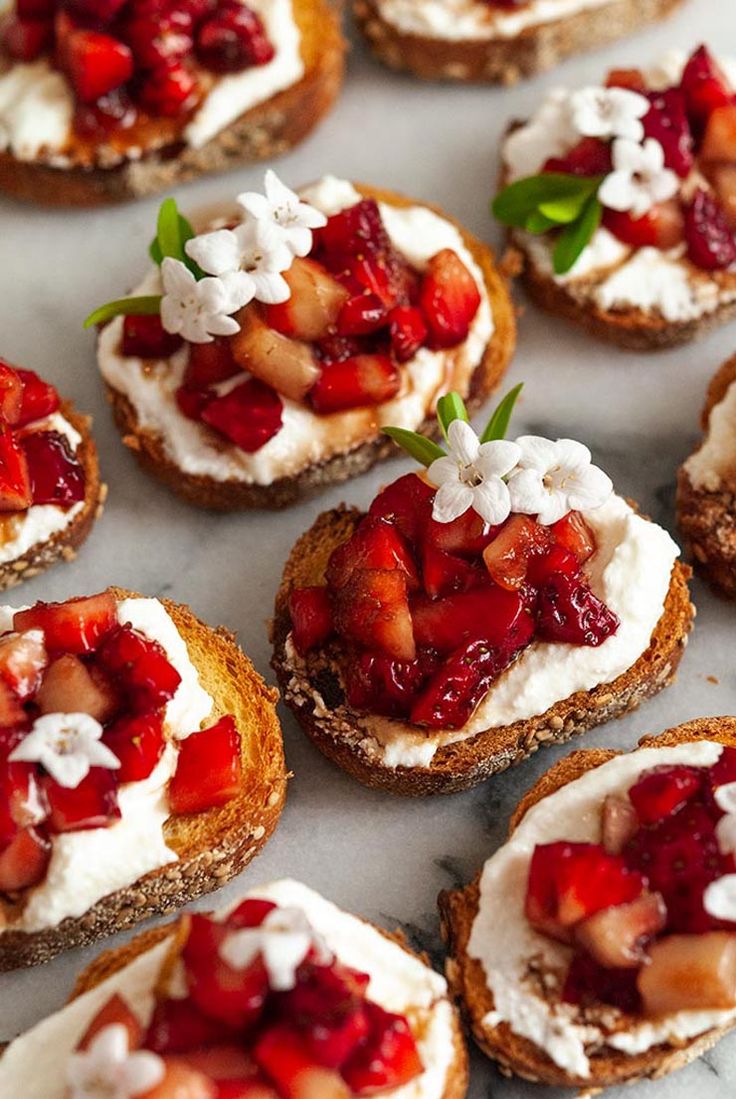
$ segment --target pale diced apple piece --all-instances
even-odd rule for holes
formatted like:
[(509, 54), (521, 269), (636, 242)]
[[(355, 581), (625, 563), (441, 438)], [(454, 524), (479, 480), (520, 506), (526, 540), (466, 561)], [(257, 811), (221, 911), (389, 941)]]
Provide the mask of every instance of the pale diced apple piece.
[(41, 713), (86, 713), (102, 723), (108, 721), (118, 709), (118, 700), (115, 693), (99, 672), (92, 672), (78, 657), (71, 654), (64, 654), (54, 661), (45, 672), (36, 700)]
[(635, 900), (625, 904), (604, 909), (578, 924), (575, 930), (575, 940), (600, 964), (608, 968), (637, 968), (643, 960), (645, 942), (664, 927), (667, 915), (665, 904), (659, 893), (646, 893)]
[(732, 229), (736, 230), (736, 165), (730, 164), (718, 164), (710, 167), (709, 176), (719, 202)]
[(649, 952), (649, 962), (641, 968), (637, 981), (645, 1013), (649, 1015), (662, 1015), (684, 1010), (730, 1009), (736, 1007), (736, 934), (720, 931), (714, 931), (700, 934), (670, 935), (653, 944)]
[(705, 161), (711, 161), (732, 162), (736, 161), (736, 105), (725, 105), (713, 110), (708, 119), (699, 156)]
[(602, 813), (602, 842), (605, 849), (609, 854), (619, 854), (638, 830), (639, 824), (637, 813), (628, 797), (623, 797), (611, 794), (605, 798)]
[(307, 344), (283, 335), (267, 325), (257, 308), (249, 304), (236, 317), (242, 328), (231, 339), (233, 356), (240, 366), (284, 396), (295, 401), (302, 401), (319, 377), (320, 368)]
[(295, 259), (283, 276), (291, 291), (290, 297), (285, 302), (265, 307), (265, 319), (268, 324), (284, 335), (307, 341), (313, 341), (324, 337), (335, 324), (342, 307), (350, 296), (350, 292), (319, 264), (309, 259)]

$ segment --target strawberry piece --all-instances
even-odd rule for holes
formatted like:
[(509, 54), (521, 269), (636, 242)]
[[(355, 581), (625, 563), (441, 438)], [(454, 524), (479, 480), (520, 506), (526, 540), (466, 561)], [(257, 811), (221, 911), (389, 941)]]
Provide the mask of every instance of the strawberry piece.
[(226, 804), (241, 793), (242, 783), (241, 738), (232, 716), (226, 715), (209, 728), (193, 733), (181, 741), (176, 771), (169, 785), (169, 800), (173, 813), (196, 813)]
[(539, 593), (538, 608), (538, 636), (543, 640), (596, 647), (617, 631), (620, 623), (618, 616), (596, 597), (588, 585), (579, 578), (557, 573), (549, 578)]
[(74, 788), (64, 787), (49, 776), (44, 777), (43, 784), (49, 807), (48, 827), (53, 834), (109, 827), (122, 816), (118, 805), (116, 773), (112, 770), (102, 767), (92, 767), (85, 778)]
[(14, 613), (13, 628), (19, 632), (27, 630), (40, 630), (44, 633), (47, 650), (79, 654), (93, 652), (116, 625), (116, 602), (114, 596), (106, 591), (96, 595), (68, 600), (61, 603), (50, 603), (38, 602), (33, 607)]
[(217, 1086), (216, 1099), (280, 1099), (278, 1094), (266, 1081), (260, 1074), (244, 1080), (231, 1080), (218, 1082)]
[(0, 893), (12, 893), (32, 887), (42, 881), (45, 876), (51, 856), (51, 843), (43, 832), (33, 827), (28, 827), (19, 831), (13, 840), (0, 853)]
[(721, 161), (732, 162), (736, 160), (736, 103), (731, 105), (719, 107), (713, 111), (708, 119), (700, 151), (700, 156), (703, 161)]
[(716, 763), (711, 766), (708, 770), (709, 781), (713, 789), (732, 782), (736, 782), (736, 748), (724, 746), (720, 756)]
[(414, 274), (393, 246), (383, 224), (378, 204), (372, 199), (364, 199), (329, 218), (326, 226), (315, 232), (315, 248), (321, 260), (354, 294), (366, 291), (377, 296), (388, 310), (409, 300), (415, 281)]
[(199, 90), (197, 79), (185, 65), (177, 61), (172, 61), (158, 67), (145, 77), (138, 91), (138, 98), (141, 106), (149, 113), (155, 116), (176, 117), (193, 106)]
[(22, 405), (23, 383), (17, 371), (0, 358), (0, 421), (13, 426), (17, 424), (20, 418)]
[(419, 291), (419, 302), (428, 330), (428, 345), (434, 349), (453, 347), (464, 341), (468, 334), (470, 325), (478, 310), (481, 299), (476, 280), (454, 251), (450, 249), (443, 249), (429, 260)]
[(10, 428), (0, 423), (0, 512), (11, 512), (24, 511), (32, 505), (31, 483), (25, 453), (19, 440), (15, 438)]
[(319, 362), (341, 362), (349, 358), (362, 353), (365, 348), (364, 342), (356, 337), (347, 337), (331, 333), (315, 342), (314, 350)]
[[(173, 355), (182, 345), (183, 341), (179, 335), (171, 334), (164, 329), (159, 315), (129, 315), (124, 317), (121, 349), (123, 356), (145, 358), (166, 359)], [(212, 345), (192, 345), (192, 347), (208, 347)]]
[(3, 26), (2, 37), (2, 45), (9, 56), (16, 61), (29, 63), (37, 59), (49, 50), (53, 42), (53, 22), (49, 19), (25, 19), (14, 15), (9, 17)]
[(611, 968), (623, 968), (638, 969), (645, 960), (645, 944), (666, 926), (667, 914), (662, 897), (656, 893), (643, 893), (638, 898), (625, 904), (613, 906), (602, 910), (584, 920), (575, 927), (575, 941), (601, 965)]
[(617, 87), (627, 89), (642, 94), (646, 94), (647, 90), (647, 84), (643, 72), (637, 68), (623, 69), (625, 68), (611, 69), (606, 77), (606, 87)]
[(193, 20), (190, 13), (178, 7), (169, 6), (162, 10), (146, 9), (135, 11), (125, 27), (125, 37), (132, 50), (137, 66), (144, 69), (155, 69), (172, 61), (180, 61), (193, 50)]
[(708, 174), (716, 196), (730, 229), (736, 231), (736, 164), (719, 164), (707, 164)]
[(585, 137), (563, 157), (547, 159), (541, 171), (576, 175), (582, 177), (590, 177), (609, 174), (613, 169), (610, 144), (594, 137)]
[[(412, 545), (416, 545), (431, 519), (432, 505), (436, 490), (416, 474), (410, 473), (403, 476), (383, 489), (374, 499), (369, 508), (369, 515), (395, 524), (402, 535)], [(446, 545), (438, 547), (449, 549)]]
[(87, 713), (102, 724), (110, 720), (119, 708), (119, 697), (102, 672), (93, 666), (87, 666), (76, 655), (66, 653), (60, 656), (50, 664), (44, 673), (35, 701), (41, 713)]
[(74, 17), (82, 22), (91, 22), (99, 24), (107, 24), (112, 22), (124, 6), (127, 0), (64, 0), (64, 6)]
[(85, 499), (86, 479), (84, 468), (72, 450), (67, 436), (55, 431), (34, 431), (20, 439), (26, 458), (31, 486), (33, 504), (51, 504), (60, 507), (68, 507)]
[(26, 719), (26, 714), (19, 700), (8, 686), (4, 682), (0, 682), (0, 730), (23, 723)]
[(202, 420), (247, 453), (253, 453), (259, 450), (278, 433), (282, 425), (283, 404), (277, 393), (272, 388), (253, 377), (224, 395), (208, 403), (202, 411)]
[(387, 1012), (376, 1004), (367, 1001), (365, 1007), (370, 1027), (370, 1037), (343, 1068), (343, 1076), (353, 1093), (357, 1095), (372, 1095), (379, 1091), (401, 1087), (422, 1073), (424, 1069), (416, 1044), (407, 1020), (403, 1016)]
[(350, 538), (337, 547), (330, 556), (325, 573), (328, 588), (335, 589), (343, 587), (356, 571), (368, 569), (390, 570), (399, 569), (405, 574), (407, 591), (415, 591), (419, 586), (419, 577), (413, 557), (398, 528), (393, 524), (369, 515), (362, 519)]
[(636, 248), (651, 246), (656, 248), (657, 242), (657, 221), (654, 209), (635, 219), (629, 211), (616, 211), (606, 207), (603, 214), (602, 222), (605, 228), (621, 241)]
[(530, 641), (534, 623), (522, 594), (494, 586), (490, 586), (433, 600), (421, 594), (414, 597), (411, 606), (414, 634), (417, 645), (429, 647), (443, 653), (451, 652), (470, 640), (482, 639), (492, 646), (503, 646), (507, 644), (514, 650)]
[(267, 915), (277, 907), (273, 902), (260, 898), (249, 897), (244, 900), (229, 913), (225, 920), (227, 927), (234, 929), (260, 927)]
[(48, 663), (43, 637), (37, 630), (23, 633), (0, 636), (0, 678), (21, 701), (26, 701), (36, 693), (41, 682), (42, 675)]
[(460, 557), (436, 548), (431, 542), (427, 541), (422, 550), (422, 581), (425, 592), (432, 598), (443, 597), (454, 593), (467, 591), (484, 583), (485, 575), (482, 569)]
[(326, 335), (337, 322), (349, 298), (349, 292), (320, 264), (311, 259), (296, 258), (283, 276), (291, 291), (290, 297), (284, 302), (265, 306), (263, 312), (266, 323), (281, 334), (305, 341), (315, 341)]
[(140, 1099), (219, 1099), (219, 1090), (216, 1084), (204, 1074), (177, 1058), (167, 1057), (164, 1062), (165, 1072), (164, 1077), (158, 1085), (144, 1093), (139, 1093)]
[(703, 775), (701, 769), (680, 765), (663, 765), (645, 771), (629, 791), (629, 798), (636, 811), (639, 821), (643, 824), (648, 825), (673, 815), (701, 792)]
[(416, 651), (408, 602), (406, 575), (402, 569), (364, 569), (354, 572), (343, 586), (333, 593), (333, 615), (335, 629), (344, 639), (355, 642), (369, 649), (376, 649), (400, 661), (414, 661)]
[(267, 1029), (258, 1039), (253, 1049), (253, 1055), (256, 1062), (269, 1079), (273, 1081), (282, 1099), (308, 1099), (319, 1096), (319, 1099), (349, 1099), (350, 1093), (344, 1082), (337, 1073), (321, 1066), (316, 1062), (304, 1039), (295, 1028), (282, 1024), (278, 1024)]
[(241, 1080), (253, 1076), (257, 1070), (248, 1052), (234, 1041), (226, 1044), (221, 1038), (206, 1049), (190, 1049), (179, 1054), (177, 1060), (201, 1072), (214, 1082), (233, 1080)]
[(201, 422), (203, 410), (217, 397), (215, 391), (207, 389), (191, 389), (185, 386), (181, 386), (174, 392), (177, 405), (182, 414), (189, 419)]
[(182, 677), (168, 659), (165, 650), (157, 641), (148, 638), (127, 624), (117, 629), (108, 636), (97, 654), (97, 659), (104, 670), (108, 672), (126, 693), (133, 709), (140, 714), (161, 706), (175, 696)]
[(369, 1022), (364, 1002), (369, 977), (335, 961), (329, 965), (302, 965), (296, 986), (279, 997), (279, 1014), (297, 1025), (312, 1055), (319, 1064), (332, 1069), (339, 1069), (369, 1035)]
[(145, 1035), (144, 1044), (147, 1049), (160, 1054), (182, 1053), (199, 1047), (208, 1046), (222, 1040), (224, 1024), (205, 1015), (188, 999), (167, 999), (158, 1001)]
[(241, 368), (233, 356), (232, 346), (228, 338), (217, 338), (208, 343), (189, 345), (189, 357), (184, 377), (184, 385), (193, 388), (204, 388), (235, 376)]
[(333, 632), (332, 614), (328, 591), (324, 586), (312, 586), (293, 590), (289, 597), (289, 612), (291, 617), (293, 642), (298, 653), (304, 655), (314, 648), (323, 645)]
[(600, 911), (635, 900), (643, 892), (644, 880), (641, 874), (629, 868), (622, 857), (608, 854), (600, 844), (557, 842), (535, 846), (530, 862), (525, 905), (526, 918), (536, 930), (562, 941), (569, 941), (572, 927)]
[(39, 20), (53, 20), (55, 14), (56, 4), (56, 0), (16, 0), (15, 7), (16, 13), (20, 19)]
[(563, 988), (561, 997), (564, 1002), (583, 1006), (590, 1005), (610, 1004), (625, 1013), (636, 1015), (641, 1013), (642, 1002), (637, 987), (637, 971), (632, 969), (613, 969), (603, 967), (587, 954), (579, 953), (574, 956), (570, 965)]
[(430, 677), (438, 670), (439, 658), (430, 651), (424, 650), (418, 652), (416, 659), (409, 662), (397, 661), (381, 653), (350, 653), (341, 669), (349, 705), (355, 709), (395, 717), (408, 717), (415, 698)]
[(265, 65), (275, 57), (275, 51), (260, 16), (245, 4), (235, 3), (220, 6), (216, 12), (202, 23), (198, 29), (196, 43), (197, 57), (204, 66), (217, 73), (239, 72), (247, 67)]
[(21, 427), (50, 415), (59, 409), (60, 401), (58, 393), (52, 385), (44, 381), (33, 371), (18, 368), (16, 372), (22, 383), (22, 396), (20, 410), (17, 421), (17, 426)]
[(646, 137), (652, 137), (661, 144), (664, 150), (666, 166), (671, 169), (681, 178), (687, 177), (693, 166), (694, 160), (692, 135), (686, 109), (686, 101), (683, 92), (676, 88), (670, 88), (663, 91), (652, 92), (648, 96), (652, 107), (642, 120)]
[(596, 541), (594, 533), (580, 512), (576, 511), (570, 511), (561, 519), (548, 528), (556, 544), (569, 550), (576, 556), (580, 564), (584, 563), (594, 554), (596, 547)]
[(73, 120), (73, 127), (79, 136), (93, 142), (101, 142), (109, 140), (110, 136), (132, 128), (138, 120), (139, 112), (131, 97), (128, 86), (122, 86), (101, 97), (92, 104), (76, 103)]
[(127, 1032), (129, 1050), (135, 1050), (140, 1047), (142, 1038), (142, 1026), (137, 1016), (122, 997), (115, 992), (102, 1006), (90, 1023), (79, 1042), (77, 1049), (82, 1050), (89, 1048), (97, 1034), (108, 1026), (115, 1025), (123, 1026)]
[(544, 555), (550, 547), (552, 536), (548, 528), (543, 526), (527, 515), (513, 515), (505, 524), (483, 552), (483, 560), (488, 574), (495, 583), (510, 591), (518, 591), (525, 582), (531, 560), (536, 556)]
[(606, 796), (603, 807), (601, 824), (602, 828), (602, 842), (605, 849), (609, 854), (620, 854), (639, 829), (639, 819), (637, 813), (628, 797), (620, 797), (612, 794)]
[(113, 752), (120, 761), (121, 767), (116, 773), (118, 782), (122, 783), (141, 781), (149, 777), (162, 755), (165, 747), (163, 731), (163, 712), (153, 711), (147, 714), (121, 718), (105, 731), (103, 741)]
[(236, 363), (284, 396), (301, 402), (319, 377), (319, 366), (316, 361), (311, 347), (301, 341), (290, 338), (266, 324), (259, 310), (251, 304), (236, 315), (242, 329), (229, 340)]
[(736, 239), (723, 211), (713, 195), (700, 187), (695, 193), (692, 201), (685, 211), (685, 236), (687, 243), (689, 259), (697, 266), (705, 270), (720, 270), (731, 266), (736, 260)]
[(4, 729), (0, 737), (0, 847), (5, 846), (15, 835), (20, 828), (39, 824), (47, 817), (48, 807), (43, 792), (39, 784), (37, 768), (34, 763), (20, 761), (10, 762), (7, 757), (17, 745), (22, 742), (25, 735), (25, 728)]
[(431, 519), (426, 526), (426, 542), (445, 552), (474, 558), (483, 552), (486, 547), (499, 533), (502, 527), (489, 525), (472, 509), (468, 509), (463, 515), (448, 523), (441, 523)]
[(570, 577), (578, 577), (580, 573), (580, 564), (576, 555), (564, 547), (557, 545), (553, 545), (543, 556), (533, 557), (529, 562), (527, 576), (529, 583), (538, 588), (544, 586), (554, 574), (561, 573)]
[(428, 330), (423, 316), (420, 310), (414, 306), (399, 305), (394, 307), (388, 314), (388, 321), (392, 352), (398, 362), (403, 363), (412, 359), (427, 340)]
[(694, 52), (685, 66), (681, 80), (681, 88), (685, 98), (687, 111), (693, 126), (700, 130), (714, 110), (720, 107), (730, 105), (733, 101), (733, 92), (725, 75), (717, 64), (707, 48), (703, 45)]
[(190, 918), (190, 931), (182, 952), (190, 998), (196, 1007), (206, 1016), (234, 1029), (243, 1029), (253, 1024), (259, 1017), (269, 991), (269, 978), (261, 957), (257, 956), (249, 965), (239, 970), (232, 968), (220, 957), (219, 948), (228, 933), (227, 927), (195, 912)]
[(343, 336), (358, 336), (371, 334), (387, 324), (388, 313), (382, 300), (375, 294), (365, 293), (350, 298), (344, 303), (337, 318), (337, 332)]
[(380, 354), (362, 354), (334, 363), (325, 363), (319, 376), (310, 393), (310, 400), (315, 412), (325, 414), (368, 405), (377, 405), (389, 400), (397, 394), (401, 386), (401, 375), (396, 365), (388, 356)]
[(133, 56), (130, 48), (117, 38), (91, 30), (79, 29), (71, 33), (65, 45), (64, 66), (78, 99), (85, 103), (92, 103), (107, 93), (125, 83), (132, 77), (134, 69)]

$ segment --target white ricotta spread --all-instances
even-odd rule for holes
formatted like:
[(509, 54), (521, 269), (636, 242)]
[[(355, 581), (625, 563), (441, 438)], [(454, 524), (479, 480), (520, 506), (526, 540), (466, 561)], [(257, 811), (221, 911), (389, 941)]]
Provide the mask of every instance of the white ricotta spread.
[[(406, 1086), (385, 1093), (393, 1099), (442, 1099), (449, 1071), (454, 1061), (453, 1016), (444, 979), (377, 931), (297, 882), (285, 880), (252, 890), (248, 895), (271, 900), (280, 905), (302, 908), (312, 925), (344, 964), (370, 974), (368, 997), (388, 1011), (408, 1014), (419, 1026), (418, 1048), (426, 1071)], [(120, 993), (147, 1025), (154, 1006), (152, 992), (168, 947), (168, 939), (136, 959), (132, 964), (44, 1021), (12, 1043), (0, 1061), (0, 1094), (26, 1096), (30, 1099), (64, 1099), (64, 1081), (60, 1067), (72, 1053), (91, 1020), (113, 993)]]
[[(454, 225), (422, 206), (400, 209), (381, 203), (382, 219), (392, 243), (419, 270), (442, 248), (453, 248), (476, 278), (482, 301), (464, 343), (448, 351), (432, 351), (424, 347), (405, 366), (409, 384), (397, 397), (377, 407), (318, 416), (306, 405), (283, 399), (283, 428), (258, 451), (250, 455), (234, 446), (225, 446), (203, 426), (182, 416), (175, 401), (175, 392), (181, 383), (188, 359), (185, 347), (159, 367), (119, 354), (123, 319), (117, 317), (101, 333), (97, 359), (104, 379), (134, 405), (141, 428), (160, 434), (171, 460), (184, 472), (221, 481), (231, 480), (266, 485), (282, 477), (293, 476), (315, 463), (358, 446), (388, 424), (416, 430), (448, 383), (463, 392), (474, 370), (480, 362), (494, 327), (483, 276)], [(305, 198), (328, 216), (356, 203), (360, 196), (350, 183), (329, 176), (303, 193)], [(160, 274), (155, 268), (135, 291), (136, 295), (160, 292)]]
[(722, 489), (733, 491), (736, 487), (736, 383), (732, 383), (721, 401), (713, 407), (710, 413), (706, 434), (700, 448), (691, 455), (683, 465), (694, 488), (710, 492), (716, 492)]
[[(176, 768), (176, 749), (170, 742), (154, 771), (146, 780), (122, 785), (119, 790), (120, 819), (107, 828), (61, 834), (52, 837), (52, 853), (46, 879), (30, 892), (20, 918), (9, 925), (8, 929), (31, 932), (58, 925), (65, 917), (79, 917), (103, 897), (136, 881), (145, 874), (178, 859), (164, 841), (163, 826), (169, 814), (166, 787)], [(162, 604), (154, 598), (129, 598), (118, 603), (117, 616), (120, 624), (129, 624), (164, 647), (169, 660), (181, 676), (181, 683), (166, 708), (166, 728), (172, 739), (180, 739), (199, 729), (212, 710), (212, 699), (199, 684), (197, 672), (189, 658), (185, 643)]]
[[(10, 536), (0, 541), (0, 564), (14, 560), (26, 554), (31, 547), (47, 542), (51, 537), (68, 527), (85, 506), (84, 501), (79, 501), (68, 508), (63, 508), (56, 505), (33, 505), (23, 513), (19, 513), (17, 518), (12, 518), (9, 512), (6, 517), (10, 523)], [(74, 453), (83, 440), (73, 427), (58, 411), (50, 416), (29, 426), (39, 430), (55, 431), (67, 438)]]
[(607, 1046), (634, 1055), (662, 1042), (675, 1045), (735, 1018), (736, 1010), (684, 1011), (642, 1022), (625, 1031), (607, 1034), (595, 1026), (578, 1023), (573, 1005), (550, 1005), (538, 995), (526, 979), (529, 959), (540, 958), (545, 969), (563, 972), (570, 959), (570, 949), (535, 932), (524, 917), (524, 904), (530, 859), (536, 844), (567, 840), (574, 842), (600, 842), (600, 816), (603, 799), (609, 794), (624, 795), (642, 771), (655, 765), (681, 763), (697, 766), (710, 766), (721, 756), (722, 744), (704, 741), (654, 749), (643, 749), (620, 755), (540, 801), (528, 811), (508, 841), (486, 863), (481, 874), (479, 906), (468, 944), (468, 954), (481, 962), (495, 1006), (483, 1021), (490, 1028), (506, 1022), (515, 1034), (530, 1039), (568, 1073), (585, 1078), (590, 1070), (586, 1045)]
[(612, 4), (612, 0), (533, 0), (516, 11), (496, 8), (479, 0), (378, 0), (378, 8), (382, 19), (404, 33), (454, 41), (502, 38), (514, 38), (526, 29), (569, 17), (583, 11)]
[[(237, 119), (243, 113), (299, 81), (305, 72), (300, 50), (300, 33), (294, 18), (291, 0), (248, 0), (249, 5), (261, 16), (268, 36), (275, 49), (275, 56), (267, 64), (217, 78), (184, 131), (183, 138), (191, 147), (199, 148)], [(0, 77), (0, 149), (9, 149), (18, 160), (48, 159), (61, 166), (68, 162), (62, 153), (68, 141), (74, 113), (74, 99), (67, 80), (44, 58), (29, 64), (12, 64)], [(128, 159), (142, 155), (143, 149), (128, 150)]]

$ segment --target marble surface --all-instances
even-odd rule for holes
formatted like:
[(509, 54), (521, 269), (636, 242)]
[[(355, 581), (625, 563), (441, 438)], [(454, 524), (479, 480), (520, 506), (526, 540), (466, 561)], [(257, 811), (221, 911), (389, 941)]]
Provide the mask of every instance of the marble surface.
[[(188, 602), (204, 620), (233, 628), (260, 671), (271, 680), (266, 624), (287, 550), (320, 511), (344, 499), (366, 505), (381, 482), (399, 475), (407, 467), (399, 460), (284, 514), (209, 515), (179, 502), (140, 472), (113, 428), (95, 368), (93, 338), (80, 329), (89, 309), (135, 283), (143, 267), (157, 203), (152, 201), (103, 212), (50, 212), (0, 201), (0, 351), (8, 358), (40, 371), (94, 416), (102, 468), (111, 491), (106, 512), (73, 566), (62, 566), (16, 590), (15, 602), (64, 598), (112, 583)], [(575, 745), (549, 749), (474, 791), (445, 799), (406, 801), (365, 790), (328, 764), (307, 742), (286, 710), (282, 714), (288, 762), (293, 774), (287, 807), (276, 835), (244, 877), (250, 884), (284, 875), (297, 876), (344, 906), (392, 928), (398, 924), (441, 965), (435, 897), (440, 889), (465, 883), (503, 839), (509, 816), (521, 793), (554, 761), (582, 744), (631, 747), (639, 736), (696, 716), (736, 713), (736, 679), (733, 662), (733, 609), (694, 582), (698, 621), (676, 684), (631, 716), (587, 735)], [(345, 94), (327, 123), (302, 148), (279, 163), (279, 172), (294, 186), (329, 172), (386, 185), (441, 204), (487, 240), (499, 239), (486, 210), (497, 168), (497, 138), (510, 118), (524, 116), (549, 84), (594, 81), (612, 64), (631, 66), (676, 45), (686, 48), (696, 38), (736, 46), (736, 11), (723, 0), (689, 0), (670, 22), (596, 55), (572, 60), (555, 73), (513, 89), (432, 86), (387, 73), (354, 46)], [(719, 331), (696, 345), (647, 357), (604, 346), (527, 306), (521, 319), (518, 351), (507, 382), (527, 382), (515, 428), (585, 439), (622, 492), (637, 498), (645, 510), (672, 531), (675, 470), (698, 438), (698, 416), (707, 381), (720, 362), (734, 350), (734, 329)], [(0, 1039), (8, 1039), (62, 1004), (77, 970), (93, 955), (91, 950), (73, 952), (42, 968), (0, 977)], [(736, 1043), (734, 1036), (687, 1070), (662, 1082), (639, 1085), (634, 1093), (642, 1099), (725, 1099), (736, 1091)], [(261, 185), (262, 167), (193, 184), (176, 195), (188, 211)], [(474, 1054), (471, 1099), (563, 1095), (503, 1078), (483, 1059)], [(235, 881), (214, 898), (218, 902), (236, 894), (245, 882)]]

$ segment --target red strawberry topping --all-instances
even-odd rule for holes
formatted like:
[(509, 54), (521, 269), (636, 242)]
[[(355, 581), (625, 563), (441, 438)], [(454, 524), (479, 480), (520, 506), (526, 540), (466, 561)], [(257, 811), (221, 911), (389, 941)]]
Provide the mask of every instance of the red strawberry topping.
[(686, 102), (684, 93), (675, 87), (662, 91), (648, 94), (652, 106), (643, 121), (646, 136), (653, 138), (662, 145), (665, 155), (665, 165), (675, 171), (678, 176), (685, 178), (691, 170), (694, 162), (692, 135), (686, 111)]
[(466, 339), (472, 321), (480, 305), (480, 295), (476, 281), (456, 253), (449, 249), (444, 249), (430, 259), (420, 287), (419, 301), (429, 333), (429, 345), (434, 348), (446, 348), (455, 346)]
[(722, 209), (712, 194), (701, 188), (696, 191), (692, 201), (685, 211), (685, 236), (687, 243), (689, 257), (695, 265), (705, 270), (719, 270), (727, 268), (736, 262), (736, 239)]
[(727, 106), (733, 103), (734, 95), (726, 77), (706, 47), (701, 45), (693, 54), (684, 69), (681, 82), (681, 87), (685, 98), (687, 111), (694, 127), (701, 129), (713, 111), (720, 107)]
[(72, 451), (67, 437), (55, 431), (35, 431), (24, 436), (21, 441), (28, 467), (33, 504), (50, 504), (62, 507), (68, 507), (85, 499), (86, 478), (83, 466)]
[[(124, 356), (147, 358), (168, 358), (178, 350), (182, 343), (182, 338), (165, 331), (159, 315), (129, 315), (124, 318), (121, 350)], [(211, 345), (192, 345), (199, 347), (208, 347)]]
[(249, 454), (260, 449), (281, 429), (283, 405), (277, 393), (258, 379), (252, 378), (237, 386), (228, 393), (205, 404), (201, 414), (201, 419)]
[(216, 73), (227, 73), (238, 72), (247, 67), (264, 65), (274, 58), (275, 50), (267, 35), (263, 22), (256, 12), (236, 0), (219, 4), (218, 11), (203, 22), (197, 31), (196, 48), (198, 57), (205, 67)]
[(169, 798), (172, 809), (177, 813), (195, 813), (225, 804), (240, 794), (242, 785), (241, 738), (232, 716), (227, 715), (209, 728), (200, 732), (196, 731), (181, 742), (176, 772), (169, 786)]
[(612, 171), (612, 161), (610, 145), (597, 138), (585, 137), (563, 157), (547, 159), (542, 171), (569, 174), (584, 177), (591, 177), (601, 175), (606, 175)]

